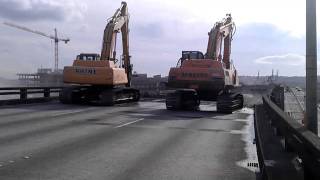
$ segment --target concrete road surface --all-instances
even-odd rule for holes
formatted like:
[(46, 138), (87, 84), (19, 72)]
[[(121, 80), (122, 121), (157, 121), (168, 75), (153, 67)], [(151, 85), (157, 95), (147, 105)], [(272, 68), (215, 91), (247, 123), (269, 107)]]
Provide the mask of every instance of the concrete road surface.
[(257, 162), (254, 146), (252, 142), (253, 137), (252, 122), (252, 109), (244, 109), (228, 115), (215, 113), (214, 104), (207, 103), (201, 107), (201, 111), (191, 112), (167, 111), (163, 102), (151, 101), (119, 105), (112, 107), (96, 107), (84, 105), (62, 105), (57, 102), (42, 104), (10, 106), (0, 107), (0, 180), (7, 180), (19, 179), (26, 180), (50, 179), (69, 180), (78, 179), (83, 180), (138, 179), (136, 180), (167, 179), (215, 179), (219, 180), (230, 179), (245, 180), (256, 179), (256, 173), (258, 169), (248, 163)]

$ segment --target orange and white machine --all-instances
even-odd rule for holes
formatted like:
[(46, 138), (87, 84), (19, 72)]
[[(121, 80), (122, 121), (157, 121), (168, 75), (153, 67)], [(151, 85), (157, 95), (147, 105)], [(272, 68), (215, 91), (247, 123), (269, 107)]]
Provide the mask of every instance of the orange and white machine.
[(201, 51), (182, 51), (182, 55), (177, 64), (177, 66), (170, 69), (168, 80), (168, 85), (169, 89), (175, 89), (167, 93), (166, 104), (167, 109), (187, 109), (189, 108), (194, 109), (198, 107), (200, 103), (200, 100), (217, 101), (217, 110), (222, 111), (229, 112), (235, 109), (242, 108), (243, 104), (243, 94), (231, 92), (232, 88), (239, 86), (239, 81), (237, 72), (230, 58), (231, 50), (231, 43), (235, 30), (235, 25), (230, 14), (227, 14), (227, 17), (221, 21), (217, 22), (208, 34), (209, 38), (207, 47), (207, 51), (204, 55)]
[[(117, 102), (122, 101), (139, 101), (139, 91), (130, 87), (132, 72), (132, 64), (130, 63), (129, 46), (129, 18), (127, 4), (126, 2), (122, 2), (120, 7), (108, 21), (104, 31), (101, 54), (83, 53), (77, 56), (72, 65), (64, 67), (63, 76), (64, 83), (71, 85), (63, 89), (60, 94), (60, 102), (65, 103), (90, 102), (94, 101), (105, 105), (112, 105)], [(121, 31), (122, 39), (122, 45), (123, 53), (119, 62), (116, 58), (116, 50), (117, 34)]]

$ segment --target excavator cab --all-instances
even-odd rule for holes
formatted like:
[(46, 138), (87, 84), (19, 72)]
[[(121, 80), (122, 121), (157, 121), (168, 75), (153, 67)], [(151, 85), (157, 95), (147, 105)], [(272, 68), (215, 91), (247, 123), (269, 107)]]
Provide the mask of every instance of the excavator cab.
[(95, 53), (90, 54), (82, 53), (79, 55), (78, 54), (76, 59), (79, 60), (92, 61), (96, 61), (100, 60), (100, 55), (98, 54), (93, 54)]
[(202, 52), (198, 51), (182, 51), (182, 55), (178, 62), (177, 63), (177, 67), (180, 67), (182, 64), (184, 60), (195, 59), (204, 59), (204, 56)]
[(204, 56), (202, 52), (198, 51), (182, 51), (182, 55), (181, 60), (192, 59), (204, 59)]

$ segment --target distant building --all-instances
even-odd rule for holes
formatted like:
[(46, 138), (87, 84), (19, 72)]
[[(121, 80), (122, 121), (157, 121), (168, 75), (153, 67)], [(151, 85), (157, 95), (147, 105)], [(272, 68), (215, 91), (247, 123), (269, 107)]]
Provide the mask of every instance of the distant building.
[(48, 74), (52, 73), (52, 69), (50, 68), (40, 68), (37, 70), (37, 74)]
[(52, 69), (48, 68), (39, 68), (37, 71), (37, 73), (18, 73), (17, 75), (20, 82), (20, 84), (28, 86), (62, 86), (63, 84), (63, 75), (62, 77), (63, 70), (61, 69), (58, 70), (58, 72), (53, 72)]
[[(21, 73), (17, 74), (20, 82), (20, 84), (27, 86), (62, 86), (63, 84), (63, 70), (59, 70), (58, 72), (53, 72), (52, 69), (46, 68), (41, 68), (37, 70), (37, 73)], [(161, 92), (165, 89), (165, 85), (167, 81), (168, 77), (161, 77), (161, 75), (156, 75), (152, 77), (148, 77), (147, 74), (140, 74), (134, 73), (132, 77), (132, 79), (131, 84), (133, 88), (139, 89), (142, 97), (158, 97), (162, 96)]]
[(134, 73), (132, 77), (132, 81), (131, 83), (133, 88), (139, 89), (142, 97), (161, 97), (162, 95), (161, 93), (164, 89), (165, 91), (165, 85), (168, 80), (168, 78), (166, 77), (161, 77), (161, 75), (156, 75), (152, 77), (148, 77), (147, 74), (138, 74)]

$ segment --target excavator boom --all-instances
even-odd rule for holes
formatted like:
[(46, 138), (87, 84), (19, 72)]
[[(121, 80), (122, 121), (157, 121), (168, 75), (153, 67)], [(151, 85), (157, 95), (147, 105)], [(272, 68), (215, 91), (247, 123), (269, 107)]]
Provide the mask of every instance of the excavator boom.
[(127, 4), (126, 2), (122, 2), (121, 7), (117, 9), (115, 13), (109, 20), (105, 28), (104, 33), (102, 45), (101, 56), (101, 60), (110, 60), (115, 61), (116, 59), (116, 49), (117, 33), (121, 32), (122, 38), (122, 50), (123, 48), (122, 60), (123, 64), (121, 66), (124, 68), (127, 75), (128, 82), (126, 84), (127, 87), (129, 87), (131, 81), (132, 71), (129, 52), (129, 18)]
[(222, 44), (224, 48), (223, 51), (223, 61), (226, 65), (229, 70), (230, 63), (231, 45), (231, 43), (232, 37), (234, 33), (234, 27), (235, 27), (234, 23), (230, 14), (227, 14), (227, 16), (223, 21), (217, 22), (208, 34), (209, 36), (207, 50), (206, 54), (206, 58), (216, 60), (222, 60), (222, 53), (221, 55), (222, 49)]

